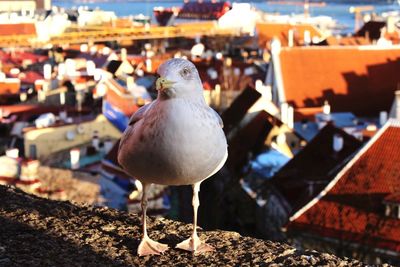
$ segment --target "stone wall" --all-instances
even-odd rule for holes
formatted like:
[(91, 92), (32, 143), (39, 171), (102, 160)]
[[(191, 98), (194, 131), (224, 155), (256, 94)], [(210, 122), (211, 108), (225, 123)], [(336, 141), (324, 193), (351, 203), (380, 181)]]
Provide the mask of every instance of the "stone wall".
[[(218, 231), (200, 231), (200, 237), (209, 241), (207, 242), (217, 248), (216, 252), (193, 257), (190, 253), (172, 248), (163, 255), (159, 256), (148, 256), (139, 258), (136, 253), (141, 231), (140, 216), (106, 208), (102, 208), (40, 198), (9, 187), (0, 186), (0, 266), (180, 266), (312, 266), (365, 266), (357, 260), (341, 259), (335, 256), (314, 251), (301, 252), (288, 245), (241, 236), (234, 232)], [(191, 231), (191, 225), (186, 224), (161, 218), (148, 218), (150, 237), (167, 244), (172, 247), (189, 236)]]

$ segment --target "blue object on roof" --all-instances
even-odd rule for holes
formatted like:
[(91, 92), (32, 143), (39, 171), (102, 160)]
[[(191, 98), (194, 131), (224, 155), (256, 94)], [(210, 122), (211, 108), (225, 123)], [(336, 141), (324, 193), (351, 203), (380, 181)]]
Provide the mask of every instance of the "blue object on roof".
[(118, 129), (122, 132), (124, 132), (128, 125), (129, 121), (129, 117), (127, 116), (120, 110), (116, 107), (112, 106), (109, 102), (103, 99), (103, 103), (102, 112), (105, 117)]
[(319, 133), (318, 124), (314, 122), (295, 122), (294, 125), (295, 132), (296, 132), (308, 142), (312, 139)]
[(329, 122), (334, 124), (335, 126), (344, 130), (351, 134), (353, 131), (362, 130), (366, 128), (368, 124), (362, 119), (358, 119), (353, 113), (349, 112), (337, 112), (328, 114), (320, 113), (315, 115), (316, 122), (295, 122), (294, 127), (295, 131), (300, 135), (307, 141), (309, 141), (315, 137), (318, 133), (321, 127), (321, 130), (325, 124)]
[(274, 149), (271, 149), (257, 156), (256, 159), (251, 162), (252, 170), (260, 174), (265, 178), (270, 178), (282, 167), (290, 160), (290, 158)]
[(358, 121), (356, 116), (353, 113), (349, 112), (336, 112), (328, 114), (319, 113), (315, 115), (316, 122), (321, 121), (332, 121), (336, 127), (340, 128), (357, 126)]

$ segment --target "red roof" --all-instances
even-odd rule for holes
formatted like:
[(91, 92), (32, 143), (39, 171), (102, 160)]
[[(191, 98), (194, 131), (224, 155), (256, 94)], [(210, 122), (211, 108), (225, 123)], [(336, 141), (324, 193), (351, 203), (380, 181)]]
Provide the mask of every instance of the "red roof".
[(260, 22), (256, 24), (256, 29), (258, 34), (259, 44), (260, 47), (263, 48), (269, 45), (273, 38), (278, 38), (283, 46), (288, 46), (289, 34), (289, 30), (293, 30), (294, 34), (294, 45), (300, 45), (304, 43), (304, 34), (307, 30), (310, 34), (311, 38), (315, 37), (322, 38), (322, 34), (317, 28), (310, 24), (296, 24), (292, 25), (288, 23)]
[(20, 92), (20, 80), (16, 79), (12, 80), (8, 79), (10, 80), (2, 81), (0, 83), (0, 95), (3, 94), (10, 95), (15, 94), (19, 94)]
[(396, 48), (378, 49), (379, 48), (351, 46), (352, 47), (304, 47), (282, 48), (280, 56), (283, 84), (286, 101), (298, 108), (323, 106), (324, 100), (328, 100), (334, 111), (349, 111), (359, 115), (378, 115), (380, 111), (390, 109), (394, 97), (394, 93), (400, 82), (400, 49)]
[(229, 2), (190, 2), (184, 3), (183, 7), (179, 10), (178, 18), (190, 19), (213, 20), (218, 19), (228, 11), (232, 8)]
[[(46, 61), (48, 58), (49, 57), (45, 55), (41, 55), (29, 52), (21, 52), (17, 51), (11, 55), (8, 55), (8, 59), (13, 61), (13, 62), (21, 65), (24, 60), (29, 60), (33, 63), (42, 62)], [(7, 58), (7, 55), (4, 55), (4, 58)]]
[(0, 36), (15, 35), (35, 35), (36, 37), (36, 28), (34, 23), (18, 23), (14, 24), (0, 24)]
[(20, 78), (22, 83), (25, 84), (34, 84), (36, 80), (40, 80), (44, 79), (43, 75), (35, 71), (27, 71), (19, 74), (19, 78)]
[(390, 121), (374, 137), (342, 170), (326, 188), (323, 192), (292, 217), (288, 226), (290, 230), (300, 230), (306, 232), (311, 232), (321, 236), (331, 237), (343, 240), (357, 242), (379, 248), (400, 252), (400, 218), (385, 216), (385, 198), (394, 194), (397, 195), (400, 191), (400, 121)]
[(139, 107), (136, 104), (135, 98), (131, 95), (127, 93), (126, 89), (113, 79), (108, 79), (107, 82), (108, 89), (105, 98), (112, 106), (116, 107), (121, 111), (127, 116), (129, 117), (137, 111)]

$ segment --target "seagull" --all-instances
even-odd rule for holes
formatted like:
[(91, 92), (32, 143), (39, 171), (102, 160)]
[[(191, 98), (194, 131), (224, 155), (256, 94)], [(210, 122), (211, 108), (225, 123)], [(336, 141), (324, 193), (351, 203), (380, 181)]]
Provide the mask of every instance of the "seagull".
[(159, 255), (167, 250), (168, 246), (148, 238), (146, 223), (147, 197), (150, 184), (173, 185), (192, 185), (193, 191), (192, 203), (193, 207), (193, 231), (191, 237), (177, 245), (176, 248), (189, 251), (196, 255), (216, 250), (197, 236), (197, 213), (199, 205), (199, 191), (201, 182), (210, 177), (222, 168), (228, 156), (227, 143), (222, 127), (223, 123), (218, 113), (208, 106), (204, 99), (202, 83), (196, 68), (189, 60), (174, 58), (163, 63), (158, 69), (159, 77), (156, 81), (157, 99), (139, 109), (130, 119), (129, 124), (121, 139), (118, 155), (118, 161), (126, 172), (139, 180), (143, 186), (141, 203), (142, 211), (142, 238), (137, 251), (139, 256), (152, 255)]

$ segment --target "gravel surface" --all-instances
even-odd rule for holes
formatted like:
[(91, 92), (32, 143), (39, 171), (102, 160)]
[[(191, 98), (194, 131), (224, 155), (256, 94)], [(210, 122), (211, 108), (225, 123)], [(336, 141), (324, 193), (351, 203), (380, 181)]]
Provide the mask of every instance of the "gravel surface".
[[(62, 169), (51, 167), (43, 166), (39, 166), (39, 178), (41, 182), (43, 187), (49, 190), (53, 190), (62, 189), (65, 193), (65, 199), (76, 202), (92, 204), (97, 203), (100, 188), (98, 183), (99, 175), (93, 175), (89, 173), (67, 170), (69, 169)], [(58, 195), (54, 196), (48, 197), (52, 199), (57, 199)]]
[[(313, 251), (301, 252), (287, 245), (245, 237), (233, 232), (219, 231), (200, 231), (200, 237), (209, 241), (207, 242), (217, 248), (217, 252), (196, 256), (189, 253), (172, 248), (163, 255), (159, 256), (147, 256), (139, 258), (136, 253), (141, 231), (140, 216), (110, 209), (66, 202), (50, 200), (27, 194), (18, 189), (0, 186), (0, 266), (157, 266), (365, 266), (359, 262)], [(191, 231), (191, 225), (160, 218), (148, 218), (150, 237), (167, 244), (172, 247), (189, 236)]]

